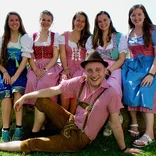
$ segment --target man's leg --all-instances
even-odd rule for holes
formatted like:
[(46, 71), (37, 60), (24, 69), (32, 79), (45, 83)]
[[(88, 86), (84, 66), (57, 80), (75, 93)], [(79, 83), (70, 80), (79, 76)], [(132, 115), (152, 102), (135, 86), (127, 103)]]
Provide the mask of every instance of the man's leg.
[(29, 140), (22, 141), (21, 146), (21, 150), (25, 152), (26, 153), (38, 151), (47, 152), (76, 152), (84, 148), (90, 141), (88, 137), (80, 130), (72, 130), (71, 133), (71, 137), (67, 138), (67, 137), (63, 135), (63, 131), (62, 130), (60, 134), (48, 137), (44, 137), (28, 139)]
[(6, 142), (0, 143), (0, 150), (5, 151), (9, 151), (12, 152), (10, 151), (15, 152), (20, 152), (21, 150), (21, 146), (20, 148), (21, 142), (22, 141), (13, 141), (11, 142)]
[(44, 113), (52, 122), (57, 128), (61, 130), (66, 124), (69, 119), (69, 118), (71, 114), (71, 113), (66, 110), (58, 104), (50, 99), (48, 98), (39, 98), (38, 100), (37, 98), (36, 104), (35, 102), (36, 107), (41, 115), (44, 115), (41, 113)]

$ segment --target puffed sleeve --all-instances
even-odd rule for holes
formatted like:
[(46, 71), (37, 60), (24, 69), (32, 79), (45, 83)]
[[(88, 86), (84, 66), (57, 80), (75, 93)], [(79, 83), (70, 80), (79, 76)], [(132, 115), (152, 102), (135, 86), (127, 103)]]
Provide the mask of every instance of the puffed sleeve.
[(54, 38), (54, 42), (53, 46), (58, 48), (59, 50), (59, 37), (60, 37), (59, 33), (55, 33)]
[(59, 40), (59, 44), (65, 44), (65, 37), (62, 35), (60, 35)]
[(28, 58), (31, 58), (31, 55), (29, 54), (33, 53), (34, 49), (33, 51), (33, 40), (28, 34), (24, 34), (21, 38), (20, 43), (21, 41), (22, 50), (21, 48), (22, 54), (22, 56), (24, 56)]
[(90, 36), (87, 40), (86, 44), (85, 45), (87, 52), (87, 54), (89, 54), (94, 51), (92, 44), (92, 36)]
[(152, 41), (155, 48), (156, 46), (156, 30), (154, 30), (156, 29), (152, 30)]
[(119, 53), (125, 52), (123, 53), (128, 53), (128, 48), (126, 36), (125, 37), (122, 33), (121, 35), (119, 43), (118, 48)]

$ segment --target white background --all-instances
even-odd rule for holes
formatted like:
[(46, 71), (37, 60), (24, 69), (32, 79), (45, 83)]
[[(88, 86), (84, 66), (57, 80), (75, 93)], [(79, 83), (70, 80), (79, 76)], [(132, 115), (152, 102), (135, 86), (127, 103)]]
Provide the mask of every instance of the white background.
[(38, 31), (39, 27), (39, 18), (40, 12), (46, 9), (52, 12), (54, 16), (54, 22), (51, 29), (55, 32), (62, 33), (67, 30), (71, 30), (72, 24), (72, 18), (77, 11), (83, 11), (88, 15), (91, 28), (91, 34), (93, 29), (95, 16), (99, 11), (103, 10), (107, 11), (110, 15), (112, 19), (115, 28), (119, 31), (125, 34), (129, 33), (128, 32), (128, 13), (130, 8), (135, 4), (143, 4), (147, 10), (148, 13), (153, 23), (156, 24), (156, 4), (155, 0), (3, 0), (1, 1), (0, 10), (0, 35), (2, 35), (4, 28), (4, 24), (7, 13), (11, 11), (17, 11), (21, 16), (23, 20), (24, 25), (27, 31), (27, 32), (31, 34), (33, 32)]

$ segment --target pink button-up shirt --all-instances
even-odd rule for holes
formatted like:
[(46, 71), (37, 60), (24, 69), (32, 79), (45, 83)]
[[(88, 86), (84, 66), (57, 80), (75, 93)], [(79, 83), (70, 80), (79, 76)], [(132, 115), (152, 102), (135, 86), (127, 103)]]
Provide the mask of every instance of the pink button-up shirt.
[[(89, 90), (89, 86), (87, 82), (88, 81), (86, 81), (82, 91), (81, 93), (80, 100), (89, 104), (92, 104), (94, 100), (104, 88), (107, 88), (104, 92), (96, 101), (90, 113), (88, 118), (87, 123), (84, 130), (85, 134), (89, 137), (90, 140), (94, 140), (96, 137), (98, 133), (104, 124), (109, 115), (109, 114), (114, 113), (123, 108), (123, 106), (121, 102), (121, 99), (117, 92), (105, 81), (107, 80), (103, 80), (100, 86), (95, 91), (91, 92)], [(78, 95), (81, 85), (84, 81), (84, 77), (82, 76), (80, 77), (76, 77), (69, 80), (65, 80), (61, 82), (60, 87), (60, 89), (65, 96), (67, 98), (71, 98), (78, 97)], [(78, 106), (76, 110), (75, 117), (75, 124), (76, 124), (78, 128), (82, 129), (86, 115), (87, 115), (87, 110), (84, 109), (80, 106)]]

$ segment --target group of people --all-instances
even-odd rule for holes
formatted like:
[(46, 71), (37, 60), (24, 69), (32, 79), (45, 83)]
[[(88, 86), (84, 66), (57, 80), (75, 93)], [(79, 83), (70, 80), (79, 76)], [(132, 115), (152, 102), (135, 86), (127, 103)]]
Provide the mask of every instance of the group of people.
[[(68, 31), (64, 32), (60, 35), (51, 31), (50, 29), (53, 22), (53, 16), (51, 12), (47, 10), (42, 11), (39, 18), (40, 26), (40, 30), (31, 36), (27, 34), (23, 25), (20, 15), (16, 12), (11, 12), (7, 15), (4, 28), (4, 33), (1, 40), (0, 47), (0, 97), (2, 109), (2, 119), (3, 123), (2, 134), (2, 141), (5, 143), (0, 143), (0, 150), (9, 151), (20, 151), (27, 153), (35, 151), (56, 152), (75, 152), (80, 150), (96, 138), (97, 134), (104, 125), (109, 122), (109, 130), (113, 133), (119, 147), (123, 152), (134, 154), (141, 153), (144, 151), (133, 148), (127, 148), (124, 141), (124, 136), (120, 120), (120, 110), (125, 106), (122, 104), (128, 105), (128, 109), (131, 117), (131, 123), (129, 131), (132, 136), (137, 139), (131, 144), (136, 147), (145, 147), (154, 141), (154, 115), (156, 112), (156, 103), (155, 98), (156, 80), (155, 76), (156, 70), (156, 28), (149, 17), (145, 8), (142, 4), (138, 4), (131, 7), (128, 17), (130, 30), (127, 36), (117, 31), (114, 26), (110, 16), (107, 11), (100, 11), (95, 17), (93, 34), (90, 31), (90, 27), (88, 18), (85, 12), (81, 11), (76, 13), (72, 20), (72, 31)], [(22, 134), (22, 122), (23, 104), (30, 104), (34, 106), (35, 114), (34, 124), (32, 128), (32, 133), (36, 137), (29, 139), (21, 140)], [(60, 131), (60, 134), (41, 138), (38, 134), (43, 127), (47, 116)], [(145, 123), (145, 133), (140, 136), (137, 118), (137, 111), (142, 112)], [(12, 107), (14, 107), (16, 119), (16, 125), (13, 137), (10, 136), (10, 120)], [(57, 64), (60, 57), (61, 65)], [(108, 132), (104, 130), (105, 134)], [(125, 56), (130, 55), (130, 57)]]

